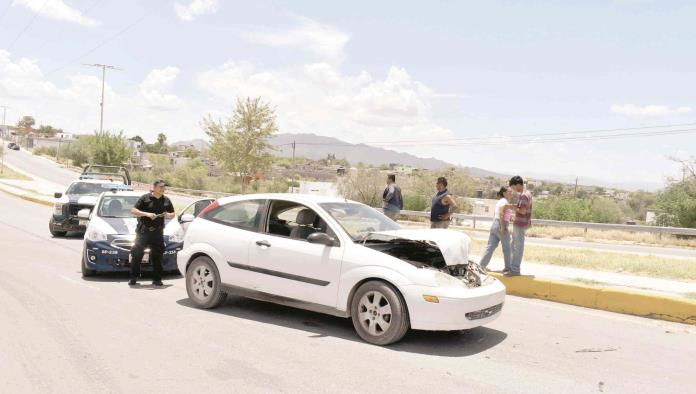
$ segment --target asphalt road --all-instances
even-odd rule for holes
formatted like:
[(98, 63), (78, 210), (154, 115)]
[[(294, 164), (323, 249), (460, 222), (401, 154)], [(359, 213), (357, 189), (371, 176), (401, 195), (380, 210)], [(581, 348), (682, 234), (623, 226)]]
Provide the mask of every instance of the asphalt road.
[[(12, 151), (5, 148), (5, 161), (9, 164), (34, 176), (34, 177), (49, 181), (67, 188), (67, 186), (78, 178), (79, 173), (64, 167), (49, 159), (40, 156), (36, 156), (25, 150), (19, 151)], [(183, 207), (197, 200), (198, 198), (169, 193), (168, 195), (176, 206)]]
[(589, 392), (695, 392), (696, 382), (693, 377), (696, 360), (696, 327), (508, 296), (502, 316), (488, 327), (456, 332), (410, 332), (401, 343), (385, 348), (366, 344), (355, 335), (349, 320), (238, 298), (231, 298), (224, 307), (210, 311), (191, 308), (182, 278), (165, 277), (166, 289), (155, 289), (145, 285), (131, 290), (122, 275), (107, 275), (88, 280), (81, 279), (79, 264), (82, 242), (79, 238), (50, 238), (45, 224), (51, 209), (0, 193), (0, 316), (0, 392), (296, 392), (491, 392), (526, 392), (530, 393)]
[(25, 150), (15, 151), (9, 149), (5, 149), (5, 156), (4, 160), (9, 164), (24, 171), (55, 183), (66, 186), (76, 179), (79, 174), (73, 171), (60, 166), (56, 163), (44, 157), (36, 156)]

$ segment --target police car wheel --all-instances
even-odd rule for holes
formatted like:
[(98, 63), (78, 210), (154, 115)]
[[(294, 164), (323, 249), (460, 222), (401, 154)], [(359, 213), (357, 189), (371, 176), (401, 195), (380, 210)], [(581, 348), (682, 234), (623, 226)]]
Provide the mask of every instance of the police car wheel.
[(222, 289), (219, 273), (215, 264), (208, 256), (201, 256), (193, 260), (186, 272), (186, 287), (188, 296), (192, 300), (196, 307), (206, 309), (214, 308), (222, 304), (226, 300), (227, 295)]
[(81, 265), (82, 277), (89, 277), (97, 275), (95, 270), (87, 269), (85, 265), (84, 261), (81, 261)]

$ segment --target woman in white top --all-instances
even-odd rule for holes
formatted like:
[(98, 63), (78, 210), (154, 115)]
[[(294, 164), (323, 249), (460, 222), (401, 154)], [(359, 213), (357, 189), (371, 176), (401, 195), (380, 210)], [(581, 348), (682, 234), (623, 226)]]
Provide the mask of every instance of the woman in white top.
[(513, 214), (512, 210), (508, 207), (510, 199), (512, 195), (512, 190), (508, 187), (502, 186), (497, 194), (500, 198), (495, 207), (494, 218), (490, 231), (488, 243), (486, 250), (479, 263), (482, 267), (486, 268), (490, 261), (493, 254), (499, 243), (502, 245), (503, 254), (505, 266), (503, 271), (509, 271), (510, 266), (511, 244), (511, 239), (508, 227)]

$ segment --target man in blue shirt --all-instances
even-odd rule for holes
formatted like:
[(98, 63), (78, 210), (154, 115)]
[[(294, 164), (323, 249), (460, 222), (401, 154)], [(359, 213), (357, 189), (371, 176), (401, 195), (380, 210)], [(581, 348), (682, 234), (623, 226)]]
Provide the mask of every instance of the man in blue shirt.
[(403, 199), (400, 187), (395, 183), (395, 174), (389, 174), (387, 177), (387, 185), (383, 193), (383, 211), (386, 216), (395, 221), (397, 219), (401, 209), (403, 209)]
[(436, 185), (437, 192), (432, 199), (431, 212), (431, 228), (448, 229), (450, 222), (452, 213), (457, 207), (456, 201), (448, 190), (447, 188), (448, 184), (447, 179), (443, 177), (439, 177), (437, 180)]

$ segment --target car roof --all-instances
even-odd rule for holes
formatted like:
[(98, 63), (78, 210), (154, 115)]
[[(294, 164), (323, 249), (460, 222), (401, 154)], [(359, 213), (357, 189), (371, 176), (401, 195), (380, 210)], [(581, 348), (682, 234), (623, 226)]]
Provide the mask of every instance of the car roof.
[(123, 181), (119, 180), (97, 179), (79, 179), (72, 182), (71, 183), (71, 184), (80, 183), (103, 184), (124, 185)]
[(275, 199), (293, 201), (306, 204), (313, 203), (317, 204), (326, 203), (358, 203), (358, 202), (349, 200), (344, 198), (306, 194), (290, 193), (261, 193), (257, 194), (239, 195), (234, 196), (224, 197), (218, 200), (222, 204), (237, 201), (263, 199)]
[(102, 192), (103, 196), (124, 196), (139, 197), (147, 193), (146, 192), (140, 191), (139, 191), (118, 190), (114, 192), (108, 191), (110, 192)]

